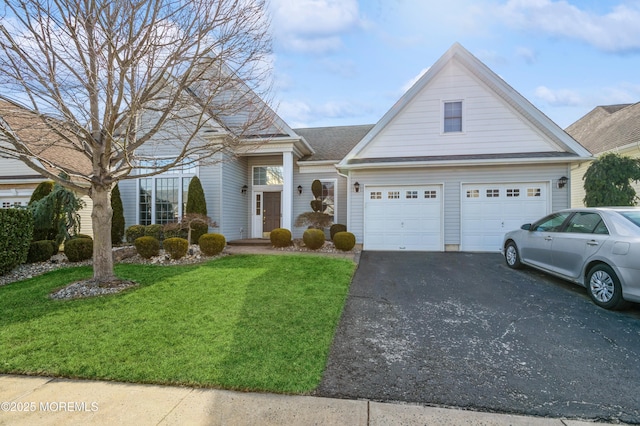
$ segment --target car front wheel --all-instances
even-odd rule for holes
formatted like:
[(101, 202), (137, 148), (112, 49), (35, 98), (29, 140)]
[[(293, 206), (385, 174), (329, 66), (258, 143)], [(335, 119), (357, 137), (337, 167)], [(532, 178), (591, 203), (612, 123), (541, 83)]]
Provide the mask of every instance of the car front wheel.
[(508, 266), (513, 269), (520, 269), (522, 266), (516, 244), (512, 241), (509, 241), (506, 246), (505, 251), (505, 259)]
[(621, 309), (627, 305), (622, 296), (622, 292), (620, 282), (612, 268), (604, 264), (600, 264), (593, 267), (589, 272), (587, 276), (587, 288), (589, 295), (595, 304), (606, 309)]

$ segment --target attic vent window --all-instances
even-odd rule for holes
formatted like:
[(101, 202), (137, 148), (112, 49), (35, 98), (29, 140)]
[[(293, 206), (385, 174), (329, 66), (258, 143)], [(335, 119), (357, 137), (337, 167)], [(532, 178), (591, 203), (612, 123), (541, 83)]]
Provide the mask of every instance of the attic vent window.
[(443, 108), (444, 112), (443, 133), (447, 133), (462, 132), (462, 101), (455, 101), (453, 102), (444, 102)]

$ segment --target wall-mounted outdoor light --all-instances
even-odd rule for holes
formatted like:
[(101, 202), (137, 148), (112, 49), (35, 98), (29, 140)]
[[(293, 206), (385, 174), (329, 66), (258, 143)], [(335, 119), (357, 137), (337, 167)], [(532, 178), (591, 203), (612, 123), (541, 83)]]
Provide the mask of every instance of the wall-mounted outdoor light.
[(246, 195), (247, 193), (248, 187), (246, 184), (242, 186), (241, 191), (242, 195)]
[(355, 182), (353, 186), (354, 186), (354, 190), (357, 194), (359, 192), (360, 188), (360, 184), (357, 182)]
[(301, 195), (303, 191), (303, 187), (300, 185), (298, 185), (297, 190), (299, 195)]
[(559, 178), (557, 184), (558, 188), (563, 188), (567, 185), (568, 181), (568, 179), (566, 176), (562, 176), (564, 177)]

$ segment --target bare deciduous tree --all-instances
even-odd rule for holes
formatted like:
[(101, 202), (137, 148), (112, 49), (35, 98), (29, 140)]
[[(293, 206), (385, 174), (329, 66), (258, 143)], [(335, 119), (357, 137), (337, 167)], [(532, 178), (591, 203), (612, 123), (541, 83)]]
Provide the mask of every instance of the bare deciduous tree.
[[(270, 70), (267, 61), (271, 46), (264, 0), (6, 0), (0, 22), (0, 82), (3, 92), (26, 107), (7, 101), (0, 102), (0, 154), (21, 160), (33, 170), (81, 194), (89, 195), (93, 202), (92, 221), (94, 236), (94, 280), (102, 282), (115, 280), (111, 250), (111, 210), (109, 198), (112, 186), (119, 180), (153, 175), (192, 162), (214, 161), (215, 153), (228, 152), (240, 142), (262, 140), (278, 132), (264, 100), (268, 92), (267, 77)], [(151, 170), (135, 156), (144, 147), (147, 152), (169, 145), (173, 148), (171, 159)], [(71, 178), (66, 181), (59, 178), (60, 171)]]

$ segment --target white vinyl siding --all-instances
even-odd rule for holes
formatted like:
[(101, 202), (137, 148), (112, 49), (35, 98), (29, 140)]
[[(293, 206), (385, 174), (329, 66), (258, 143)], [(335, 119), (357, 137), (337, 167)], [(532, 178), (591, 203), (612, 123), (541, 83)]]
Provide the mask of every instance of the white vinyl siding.
[[(358, 154), (359, 158), (412, 157), (420, 156), (489, 154), (561, 151), (553, 144), (507, 103), (463, 66), (454, 60), (450, 63), (388, 123), (372, 141)], [(463, 108), (463, 133), (442, 133), (443, 120), (442, 101), (449, 99), (464, 99)]]
[(223, 184), (219, 186), (220, 195), (220, 199), (224, 200), (219, 209), (220, 213), (217, 219), (219, 228), (212, 231), (222, 233), (229, 240), (231, 240), (249, 237), (249, 218), (248, 214), (251, 197), (251, 193), (242, 194), (242, 186), (245, 185), (249, 186), (249, 180), (247, 163), (246, 158), (240, 158), (238, 159), (222, 163), (221, 168), (222, 180)]

